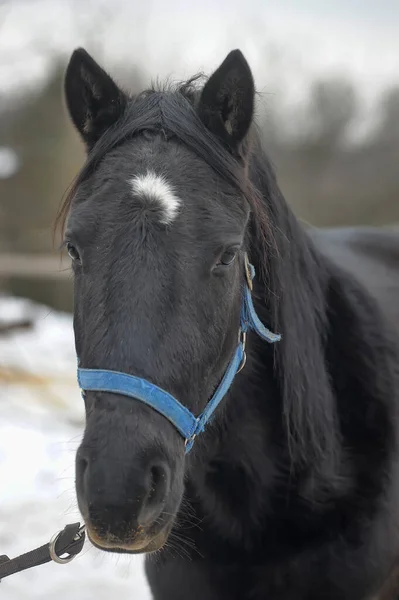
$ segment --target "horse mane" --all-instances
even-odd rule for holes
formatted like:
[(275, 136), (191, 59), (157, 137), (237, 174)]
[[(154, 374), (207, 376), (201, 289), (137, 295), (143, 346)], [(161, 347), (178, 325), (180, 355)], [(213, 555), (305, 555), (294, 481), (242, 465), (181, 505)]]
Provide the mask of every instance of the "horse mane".
[(260, 279), (258, 286), (263, 292), (270, 325), (282, 335), (282, 341), (275, 347), (275, 369), (281, 391), (283, 410), (292, 464), (300, 467), (309, 464), (318, 465), (324, 477), (335, 471), (334, 466), (339, 447), (334, 400), (325, 361), (323, 331), (327, 331), (326, 280), (325, 267), (307, 235), (289, 208), (278, 187), (274, 171), (261, 146), (259, 134), (254, 126), (251, 132), (246, 165), (240, 164), (202, 123), (195, 110), (201, 76), (196, 76), (185, 82), (175, 85), (154, 86), (132, 98), (119, 120), (109, 128), (90, 151), (85, 164), (72, 185), (59, 211), (56, 223), (62, 231), (78, 187), (97, 169), (106, 154), (136, 135), (146, 132), (162, 134), (168, 139), (176, 139), (202, 159), (219, 175), (240, 191), (250, 204), (252, 213), (250, 227), (250, 253)]
[[(278, 186), (273, 168), (262, 149), (259, 136), (257, 136), (257, 147), (252, 156), (250, 176), (254, 185), (261, 192), (263, 204), (260, 210), (268, 213), (277, 252), (271, 252), (263, 243), (263, 238), (256, 229), (252, 240), (253, 260), (257, 269), (263, 265), (261, 271), (265, 288), (265, 297), (275, 330), (282, 334), (282, 340), (276, 347), (276, 370), (283, 400), (283, 408), (289, 447), (293, 466), (311, 465), (321, 478), (333, 485), (341, 450), (336, 406), (327, 365), (325, 351), (329, 329), (329, 307), (327, 302), (330, 280), (329, 264), (326, 258), (320, 255), (306, 231), (301, 225), (286, 202)], [(259, 219), (259, 212), (254, 211), (253, 220)]]

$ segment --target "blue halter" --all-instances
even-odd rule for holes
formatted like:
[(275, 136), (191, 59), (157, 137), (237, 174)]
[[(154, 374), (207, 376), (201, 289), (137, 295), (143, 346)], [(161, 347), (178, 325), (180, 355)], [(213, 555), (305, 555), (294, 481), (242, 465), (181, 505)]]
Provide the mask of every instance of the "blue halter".
[(82, 391), (97, 391), (108, 392), (125, 395), (141, 401), (160, 413), (173, 424), (185, 440), (186, 453), (190, 451), (197, 435), (202, 432), (219, 404), (229, 389), (237, 373), (244, 367), (246, 360), (245, 348), (246, 344), (246, 333), (251, 329), (267, 342), (272, 343), (280, 340), (281, 336), (273, 333), (263, 325), (255, 311), (251, 295), (252, 289), (252, 280), (255, 275), (255, 270), (245, 254), (245, 265), (246, 283), (244, 289), (240, 320), (239, 343), (223, 377), (213, 396), (202, 413), (197, 417), (170, 394), (147, 380), (124, 373), (114, 371), (98, 369), (86, 369), (78, 368), (78, 382)]

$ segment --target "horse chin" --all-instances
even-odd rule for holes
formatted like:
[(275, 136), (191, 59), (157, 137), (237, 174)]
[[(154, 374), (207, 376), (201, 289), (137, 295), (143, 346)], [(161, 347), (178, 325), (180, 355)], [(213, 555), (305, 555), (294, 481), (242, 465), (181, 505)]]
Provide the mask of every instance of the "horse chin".
[(87, 534), (90, 541), (93, 545), (100, 550), (113, 553), (136, 554), (143, 554), (156, 552), (162, 548), (166, 543), (171, 529), (168, 527), (153, 537), (141, 537), (132, 541), (127, 541), (117, 540), (111, 537), (101, 538), (94, 532), (87, 527)]

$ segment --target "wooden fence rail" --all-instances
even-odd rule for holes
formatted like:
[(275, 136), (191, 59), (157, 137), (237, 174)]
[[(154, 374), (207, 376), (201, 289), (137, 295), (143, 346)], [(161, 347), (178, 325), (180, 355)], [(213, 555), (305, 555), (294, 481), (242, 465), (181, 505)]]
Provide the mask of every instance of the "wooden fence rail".
[(0, 256), (0, 278), (7, 278), (18, 277), (38, 279), (67, 279), (71, 278), (71, 271), (68, 259), (61, 260), (60, 255), (40, 254), (28, 254), (2, 253)]

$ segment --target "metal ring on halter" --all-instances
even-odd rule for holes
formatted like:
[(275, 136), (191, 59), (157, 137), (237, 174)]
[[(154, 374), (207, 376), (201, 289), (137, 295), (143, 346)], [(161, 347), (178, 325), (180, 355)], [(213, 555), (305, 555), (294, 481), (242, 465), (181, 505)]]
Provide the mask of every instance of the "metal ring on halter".
[(243, 369), (246, 363), (247, 358), (246, 355), (246, 340), (247, 336), (246, 332), (241, 330), (240, 328), (239, 335), (239, 341), (242, 345), (242, 349), (243, 353), (242, 360), (239, 367), (237, 371), (237, 374)]
[(245, 274), (248, 287), (251, 292), (253, 291), (253, 283), (252, 279), (253, 277), (253, 273), (251, 272), (251, 268), (248, 257), (247, 253), (245, 253), (244, 262)]
[[(51, 539), (49, 543), (49, 554), (51, 559), (55, 562), (59, 564), (66, 564), (72, 561), (77, 555), (75, 554), (69, 554), (64, 558), (58, 555), (56, 551), (55, 546), (60, 536), (63, 531), (60, 531), (54, 535)], [(77, 541), (81, 536), (85, 530), (84, 524), (78, 531), (74, 539)]]
[(246, 363), (247, 358), (246, 353), (245, 351), (244, 351), (241, 363), (237, 371), (237, 374), (243, 369)]

